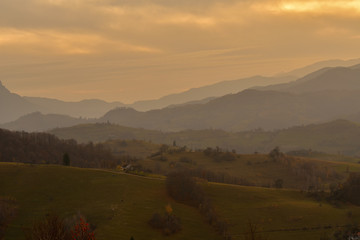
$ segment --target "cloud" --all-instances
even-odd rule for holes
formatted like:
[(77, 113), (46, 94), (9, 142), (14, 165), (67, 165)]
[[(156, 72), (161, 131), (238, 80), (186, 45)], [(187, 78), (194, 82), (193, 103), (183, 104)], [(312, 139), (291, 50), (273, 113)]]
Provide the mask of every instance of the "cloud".
[[(258, 74), (269, 74), (288, 70), (306, 62), (331, 58), (357, 58), (360, 54), (359, 29), (360, 7), (360, 0), (229, 0), (225, 1), (213, 0), (70, 0), (0, 0), (0, 78), (15, 82), (13, 86), (20, 86), (29, 82), (27, 94), (31, 92), (31, 87), (35, 88), (46, 83), (49, 88), (56, 83), (72, 86), (91, 81), (94, 88), (107, 88), (112, 91), (113, 101), (118, 96), (113, 89), (123, 89), (121, 97), (130, 101), (142, 98), (155, 98), (177, 89), (191, 88), (227, 79), (231, 79)], [(35, 61), (42, 62), (66, 62), (55, 66), (34, 65)], [(86, 90), (91, 94), (91, 87)]]
[(30, 29), (24, 30), (0, 28), (0, 48), (4, 51), (8, 50), (13, 51), (15, 49), (24, 53), (35, 54), (47, 54), (45, 55), (54, 54), (66, 55), (89, 54), (98, 54), (104, 52), (129, 52), (152, 53), (157, 53), (162, 51), (160, 50), (145, 46), (131, 44), (117, 40), (111, 40), (104, 38), (100, 35), (92, 34), (86, 34), (62, 32), (53, 30), (35, 29)]
[(331, 14), (338, 15), (342, 13), (349, 13), (359, 16), (360, 14), (360, 0), (300, 0), (302, 1), (296, 0), (287, 0), (285, 1), (276, 1), (270, 2), (266, 4), (257, 4), (255, 5), (258, 10), (267, 10), (276, 13), (310, 13), (320, 15), (327, 14)]

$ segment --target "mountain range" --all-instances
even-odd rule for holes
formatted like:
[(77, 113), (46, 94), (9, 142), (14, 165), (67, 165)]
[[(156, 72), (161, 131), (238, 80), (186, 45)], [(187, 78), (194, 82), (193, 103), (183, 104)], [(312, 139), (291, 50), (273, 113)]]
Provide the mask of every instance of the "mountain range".
[(16, 120), (20, 117), (33, 112), (40, 112), (43, 114), (57, 114), (68, 115), (77, 118), (98, 118), (104, 115), (108, 111), (117, 107), (128, 107), (133, 108), (139, 111), (146, 111), (168, 107), (180, 106), (201, 103), (206, 103), (215, 98), (230, 94), (237, 93), (251, 87), (272, 85), (279, 86), (279, 84), (289, 82), (315, 71), (325, 67), (354, 65), (360, 63), (360, 59), (347, 60), (349, 61), (337, 60), (333, 60), (320, 62), (273, 77), (256, 76), (248, 78), (221, 82), (203, 87), (191, 89), (185, 92), (173, 94), (154, 100), (139, 101), (132, 104), (124, 104), (120, 102), (114, 102), (110, 103), (100, 100), (85, 100), (77, 102), (67, 102), (54, 99), (34, 97), (23, 97), (9, 91), (0, 83), (0, 124)]
[(67, 102), (54, 99), (31, 97), (23, 97), (11, 92), (0, 82), (0, 123), (7, 123), (15, 120), (25, 115), (35, 112), (40, 112), (44, 114), (53, 114), (68, 115), (76, 118), (80, 117), (85, 118), (94, 118), (99, 117), (115, 107), (124, 106), (124, 104), (117, 102), (110, 103), (100, 100), (85, 100), (77, 102)]
[[(19, 109), (29, 113), (43, 109), (42, 113), (51, 111), (55, 111), (57, 115), (41, 114), (33, 114), (0, 126), (14, 130), (42, 131), (57, 127), (63, 127), (81, 123), (107, 122), (130, 127), (167, 131), (180, 131), (190, 129), (198, 130), (203, 129), (219, 129), (236, 132), (260, 128), (266, 130), (282, 129), (293, 126), (324, 122), (340, 118), (356, 120), (360, 113), (360, 107), (356, 103), (360, 102), (360, 64), (349, 67), (328, 67), (318, 70), (291, 82), (244, 90), (234, 94), (228, 94), (224, 96), (170, 106), (165, 108), (143, 112), (127, 107), (120, 103), (108, 103), (96, 100), (73, 103), (69, 103), (51, 99), (21, 97), (8, 91), (1, 85), (2, 97), (6, 96), (10, 99), (16, 99), (11, 103), (13, 109)], [(230, 81), (211, 86), (207, 86), (197, 90), (210, 93), (212, 89), (219, 89), (225, 92), (230, 91), (237, 81)], [(104, 112), (102, 117), (87, 119), (87, 117)], [(69, 115), (77, 113), (77, 117), (61, 116), (58, 113)], [(1, 101), (3, 109), (8, 109), (5, 101)], [(18, 108), (13, 102), (26, 107)], [(270, 79), (262, 77), (254, 77), (253, 79)], [(86, 119), (78, 117), (84, 115)], [(113, 109), (114, 105), (120, 107)]]

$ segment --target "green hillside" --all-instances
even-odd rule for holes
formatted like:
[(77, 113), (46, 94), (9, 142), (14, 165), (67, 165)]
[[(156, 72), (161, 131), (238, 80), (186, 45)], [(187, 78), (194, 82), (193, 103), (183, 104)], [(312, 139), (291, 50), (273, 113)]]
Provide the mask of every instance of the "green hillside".
[[(296, 150), (306, 150), (311, 149), (315, 151), (331, 154), (332, 156), (322, 154), (317, 156), (339, 161), (350, 161), (357, 162), (360, 154), (360, 126), (356, 123), (344, 120), (337, 120), (332, 122), (294, 127), (286, 129), (274, 131), (266, 131), (258, 130), (234, 133), (220, 130), (190, 130), (178, 132), (163, 132), (136, 128), (132, 128), (109, 124), (87, 124), (66, 128), (61, 128), (55, 129), (50, 132), (60, 138), (67, 139), (74, 139), (80, 142), (103, 142), (109, 140), (131, 140), (135, 139), (160, 144), (167, 144), (172, 145), (174, 140), (178, 146), (186, 146), (193, 149), (203, 149), (207, 147), (214, 147), (218, 146), (224, 149), (235, 150), (240, 153), (255, 153), (253, 152), (267, 153), (277, 146), (284, 152)], [(355, 158), (349, 158), (344, 156), (351, 156)]]
[(311, 186), (327, 189), (331, 183), (341, 183), (347, 179), (349, 172), (360, 172), (360, 164), (356, 163), (330, 161), (299, 157), (293, 157), (285, 155), (274, 161), (267, 155), (260, 154), (242, 155), (230, 153), (206, 154), (203, 152), (172, 152), (171, 149), (164, 153), (160, 156), (150, 157), (137, 162), (143, 170), (148, 170), (153, 173), (162, 174), (166, 174), (174, 170), (189, 169), (193, 170), (196, 176), (204, 176), (211, 181), (242, 184), (260, 186), (273, 187), (277, 179), (283, 180), (283, 187), (307, 190)]
[(142, 178), (135, 176), (116, 174), (100, 170), (69, 168), (59, 166), (37, 165), (9, 164), (0, 163), (0, 196), (9, 195), (14, 197), (18, 200), (19, 212), (17, 217), (7, 232), (6, 239), (23, 239), (22, 228), (29, 227), (32, 221), (41, 217), (50, 212), (55, 212), (65, 217), (70, 217), (79, 212), (85, 215), (89, 222), (96, 225), (96, 238), (102, 240), (121, 239), (128, 240), (132, 236), (136, 239), (168, 239), (159, 232), (152, 229), (148, 226), (147, 222), (155, 212), (164, 212), (164, 208), (169, 202), (172, 206), (175, 214), (182, 219), (183, 229), (180, 233), (175, 235), (171, 239), (221, 239), (203, 220), (200, 214), (194, 209), (182, 204), (178, 204), (167, 197), (165, 192), (164, 181)]
[[(18, 215), (9, 228), (6, 235), (6, 239), (23, 239), (21, 228), (28, 228), (32, 221), (42, 216), (48, 212), (55, 212), (64, 217), (68, 217), (80, 212), (86, 216), (89, 222), (96, 225), (96, 233), (97, 239), (109, 240), (114, 239), (128, 239), (132, 236), (137, 239), (221, 239), (205, 221), (196, 209), (176, 202), (169, 198), (166, 194), (164, 181), (159, 179), (152, 179), (92, 169), (82, 169), (67, 167), (47, 165), (32, 165), (0, 163), (0, 195), (14, 196), (17, 200), (19, 207)], [(233, 239), (242, 239), (248, 219), (258, 223), (270, 240), (293, 239), (318, 239), (325, 231), (332, 232), (336, 225), (343, 225), (354, 220), (360, 220), (360, 208), (350, 205), (345, 205), (336, 208), (326, 203), (319, 203), (305, 196), (305, 194), (294, 190), (280, 190), (208, 183), (203, 182), (203, 186), (219, 214), (228, 221)], [(150, 228), (147, 222), (154, 212), (163, 212), (165, 207), (169, 202), (172, 206), (175, 214), (181, 218), (183, 229), (178, 233), (169, 237), (165, 237), (159, 232)], [(330, 229), (323, 228), (331, 225)]]

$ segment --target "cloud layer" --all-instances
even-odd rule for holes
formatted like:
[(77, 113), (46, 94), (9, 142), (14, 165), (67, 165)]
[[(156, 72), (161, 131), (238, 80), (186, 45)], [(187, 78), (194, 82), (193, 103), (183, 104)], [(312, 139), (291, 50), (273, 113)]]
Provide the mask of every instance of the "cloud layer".
[(356, 58), (360, 56), (360, 0), (257, 0), (230, 0), (226, 1), (204, 0), (194, 1), (152, 0), (3, 0), (0, 3), (0, 79), (11, 89), (25, 95), (39, 95), (72, 100), (92, 97), (129, 102), (140, 99), (156, 98), (166, 94), (220, 81), (258, 74), (272, 74), (306, 64), (312, 61), (333, 58)]

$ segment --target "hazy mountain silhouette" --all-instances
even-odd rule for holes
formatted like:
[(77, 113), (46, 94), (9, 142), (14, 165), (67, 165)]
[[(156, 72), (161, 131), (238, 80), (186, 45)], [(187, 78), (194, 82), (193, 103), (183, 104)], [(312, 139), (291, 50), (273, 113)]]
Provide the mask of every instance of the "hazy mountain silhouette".
[[(184, 93), (167, 96), (159, 100), (156, 104), (162, 104), (168, 106), (171, 102), (184, 101), (176, 105), (171, 105), (167, 108), (142, 112), (126, 107), (112, 109), (116, 106), (124, 106), (120, 102), (110, 103), (99, 100), (86, 100), (79, 102), (65, 102), (53, 99), (27, 97), (23, 97), (10, 93), (2, 84), (0, 89), (1, 105), (1, 122), (10, 121), (30, 112), (39, 111), (43, 113), (50, 113), (86, 117), (95, 117), (107, 112), (97, 121), (117, 123), (125, 126), (138, 127), (167, 131), (178, 131), (186, 129), (221, 129), (229, 131), (240, 131), (258, 128), (262, 128), (268, 130), (332, 120), (338, 118), (345, 118), (360, 112), (356, 104), (360, 99), (360, 64), (347, 68), (343, 67), (327, 68), (320, 69), (297, 80), (287, 83), (258, 88), (260, 90), (247, 90), (234, 94), (230, 94), (217, 98), (207, 98), (203, 100), (185, 101), (196, 97), (202, 99), (205, 95), (222, 94), (233, 91), (246, 85), (276, 81), (285, 81), (292, 77), (268, 78), (259, 76), (235, 81), (227, 81), (197, 89), (190, 90)], [(8, 125), (16, 129), (31, 131), (62, 126), (53, 124), (44, 124), (44, 128), (33, 123), (26, 124), (25, 118)], [(39, 122), (44, 121), (44, 115), (33, 115), (31, 119), (33, 122), (37, 116)], [(56, 115), (52, 115), (51, 123), (62, 122), (55, 120)], [(144, 105), (151, 106), (154, 102), (149, 101)]]
[(83, 123), (91, 122), (91, 120), (84, 119), (80, 118), (74, 118), (69, 116), (56, 114), (49, 114), (45, 115), (38, 112), (33, 112), (35, 113), (28, 114), (20, 118), (15, 121), (3, 124), (0, 124), (0, 128), (3, 128), (11, 130), (22, 131), (32, 132), (37, 131), (46, 131), (54, 128), (61, 127), (67, 127), (72, 126)]
[(346, 68), (344, 67), (324, 68), (289, 83), (259, 88), (261, 90), (246, 90), (236, 94), (232, 94), (212, 100), (204, 104), (184, 105), (169, 109), (155, 110), (142, 113), (131, 109), (115, 109), (106, 114), (101, 120), (133, 127), (141, 127), (166, 131), (178, 131), (188, 129), (223, 129), (229, 131), (238, 131), (262, 128), (267, 130), (278, 129), (297, 125), (328, 121), (338, 118), (342, 118), (360, 112), (360, 106), (355, 105), (360, 101), (360, 72), (359, 65)]
[(263, 87), (259, 87), (255, 89), (268, 90), (273, 90), (290, 92), (295, 93), (314, 92), (318, 91), (339, 90), (360, 90), (360, 65), (356, 65), (348, 68), (343, 67), (325, 68), (321, 69), (295, 81), (288, 83)]
[(139, 112), (133, 109), (123, 108), (114, 109), (106, 114), (99, 120), (103, 122), (107, 121), (126, 126), (160, 130), (167, 131), (177, 131), (189, 129), (221, 129), (229, 131), (240, 131), (258, 128), (262, 128), (266, 130), (279, 129), (299, 125), (327, 121), (342, 117), (359, 111), (354, 103), (360, 102), (360, 90), (348, 91), (330, 91), (312, 92), (300, 94), (296, 94), (284, 92), (271, 91), (246, 90), (240, 93), (227, 95), (216, 99), (204, 104), (197, 104), (149, 111), (147, 112)]
[(187, 91), (175, 94), (170, 94), (159, 99), (140, 101), (134, 103), (126, 106), (140, 111), (147, 111), (155, 109), (160, 109), (172, 105), (177, 105), (189, 102), (195, 102), (199, 100), (223, 96), (229, 94), (237, 93), (246, 89), (258, 86), (265, 86), (290, 82), (326, 67), (336, 67), (340, 66), (347, 67), (352, 66), (356, 64), (360, 64), (360, 59), (354, 59), (350, 60), (330, 60), (318, 62), (312, 64), (286, 73), (279, 74), (273, 77), (269, 77), (257, 76), (235, 80), (223, 81), (218, 83), (197, 88), (194, 88)]
[(278, 74), (281, 76), (285, 76), (283, 75), (290, 76), (295, 76), (298, 78), (304, 77), (304, 76), (321, 69), (323, 68), (334, 67), (350, 67), (360, 63), (360, 57), (359, 59), (343, 60), (335, 59), (337, 60), (329, 60), (317, 62), (309, 65), (302, 68), (299, 68), (286, 73)]
[(20, 96), (16, 94), (12, 93), (4, 87), (0, 81), (0, 123), (8, 122), (18, 118), (23, 115), (31, 112), (36, 111), (36, 106), (35, 106), (24, 99)]
[(187, 104), (190, 102), (194, 102), (205, 99), (210, 99), (216, 97), (220, 97), (228, 94), (235, 93), (239, 92), (248, 88), (256, 86), (264, 86), (272, 84), (281, 83), (287, 82), (295, 80), (295, 77), (291, 76), (271, 77), (255, 76), (253, 77), (240, 79), (236, 80), (224, 81), (218, 83), (197, 88), (194, 88), (187, 91), (175, 94), (168, 95), (156, 100), (151, 100), (139, 101), (134, 103), (127, 106), (135, 109), (139, 111), (147, 111), (151, 110), (164, 108), (171, 105), (176, 105)]
[(45, 114), (49, 113), (65, 115), (69, 115), (74, 117), (95, 118), (103, 115), (110, 110), (116, 107), (123, 106), (124, 104), (117, 102), (110, 103), (100, 100), (85, 100), (77, 102), (66, 102), (54, 99), (33, 97), (23, 97), (11, 92), (0, 82), (0, 124), (14, 121), (20, 117), (30, 113), (38, 111)]
[(150, 141), (154, 143), (165, 144), (172, 144), (175, 140), (178, 146), (187, 146), (193, 148), (219, 147), (230, 150), (234, 149), (240, 153), (251, 153), (255, 152), (267, 153), (271, 151), (274, 147), (279, 146), (282, 151), (305, 150), (312, 149), (312, 150), (335, 154), (341, 153), (347, 155), (356, 156), (360, 155), (360, 125), (346, 120), (336, 120), (330, 122), (300, 126), (274, 131), (268, 131), (256, 130), (232, 133), (219, 130), (191, 130), (176, 132), (165, 132), (106, 124), (84, 124), (66, 128), (60, 128), (49, 131), (60, 138), (67, 139), (74, 139), (82, 143), (93, 142), (103, 142), (112, 139), (130, 140), (135, 139)]
[(27, 101), (37, 106), (37, 110), (45, 114), (49, 113), (53, 113), (73, 116), (74, 117), (95, 118), (99, 117), (103, 115), (110, 110), (114, 108), (124, 106), (124, 104), (119, 102), (111, 102), (111, 103), (96, 99), (83, 100), (78, 102), (67, 102), (54, 99), (34, 97), (24, 97)]

